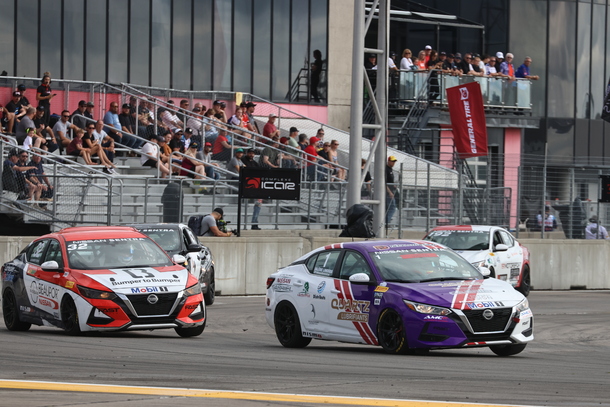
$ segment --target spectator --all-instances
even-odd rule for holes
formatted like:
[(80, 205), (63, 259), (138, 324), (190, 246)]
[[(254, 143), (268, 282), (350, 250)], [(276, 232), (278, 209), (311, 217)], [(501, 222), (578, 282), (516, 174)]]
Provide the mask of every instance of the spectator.
[[(95, 125), (92, 123), (88, 124), (84, 136), (82, 137), (83, 147), (88, 148), (92, 151), (97, 151), (91, 154), (93, 156), (100, 154), (100, 150), (105, 156), (104, 162), (107, 161), (113, 163), (115, 155), (114, 146), (114, 140), (103, 131), (103, 121), (98, 121)], [(103, 134), (98, 133), (97, 129), (103, 133)]]
[[(364, 178), (361, 191), (361, 198), (364, 199), (371, 199), (372, 197), (372, 187), (371, 183), (372, 179), (370, 172), (371, 171), (367, 171)], [(366, 163), (366, 159), (362, 159), (361, 164), (361, 169), (364, 170)]]
[(121, 112), (118, 116), (122, 131), (131, 134), (135, 134), (135, 119), (133, 119), (131, 115), (130, 110), (131, 109), (129, 104), (123, 104), (122, 107)]
[(176, 117), (177, 116), (179, 121), (183, 123), (183, 127), (189, 115), (189, 108), (190, 104), (189, 100), (185, 99), (184, 99), (180, 101), (180, 108), (178, 109), (178, 113), (176, 113)]
[(331, 163), (330, 150), (330, 143), (326, 142), (327, 143), (323, 143), (322, 149), (318, 152), (318, 156), (322, 158), (324, 161), (317, 160), (322, 164), (320, 165), (326, 168), (326, 171), (328, 180), (330, 180), (332, 175), (334, 175), (333, 171), (333, 167)]
[(336, 140), (332, 140), (330, 145), (329, 156), (332, 163), (332, 167), (333, 173), (337, 179), (341, 181), (345, 180), (346, 173), (344, 168), (338, 167), (338, 152), (339, 142)]
[(263, 129), (263, 136), (270, 139), (274, 136), (279, 136), (280, 132), (277, 128), (275, 124), (276, 118), (277, 120), (277, 115), (273, 113), (269, 115), (268, 121), (265, 125)]
[(235, 150), (234, 155), (228, 163), (226, 168), (233, 173), (238, 175), (236, 176), (234, 175), (230, 178), (233, 180), (239, 180), (239, 174), (240, 170), (244, 165), (242, 158), (244, 155), (244, 151), (241, 147)]
[(390, 52), (390, 54), (388, 58), (388, 69), (391, 75), (399, 71), (399, 69), (396, 64), (395, 60), (396, 54), (395, 52)]
[(385, 176), (386, 180), (386, 228), (390, 224), (396, 210), (396, 189), (394, 177), (393, 168), (397, 162), (397, 158), (393, 156), (389, 156), (388, 159)]
[(15, 122), (15, 117), (14, 113), (12, 113), (7, 109), (4, 106), (0, 105), (0, 132), (2, 132), (2, 129), (5, 128), (7, 133), (13, 133), (13, 130)]
[(481, 73), (479, 71), (478, 65), (474, 64), (474, 61), (471, 53), (466, 53), (463, 60), (459, 66), (460, 70), (461, 70), (462, 74), (467, 75), (481, 76)]
[(210, 109), (205, 112), (203, 121), (205, 125), (205, 141), (213, 144), (218, 136), (218, 131), (217, 124), (220, 123), (217, 118), (214, 117), (214, 109)]
[(17, 91), (21, 93), (21, 98), (20, 102), (22, 106), (26, 108), (33, 107), (28, 99), (25, 95), (25, 91), (27, 90), (26, 86), (23, 84), (19, 84), (17, 87)]
[(35, 154), (33, 154), (30, 161), (27, 165), (34, 168), (27, 171), (26, 176), (32, 182), (36, 184), (40, 185), (41, 190), (41, 194), (39, 200), (44, 201), (52, 201), (54, 194), (54, 187), (50, 182), (44, 171), (42, 160), (42, 156)]
[(400, 64), (400, 69), (403, 70), (410, 70), (413, 65), (413, 62), (411, 58), (412, 57), (412, 53), (410, 49), (404, 49), (402, 56), (402, 58)]
[(305, 155), (306, 160), (307, 174), (309, 181), (321, 181), (324, 175), (324, 171), (318, 171), (317, 166), (317, 152), (316, 145), (319, 140), (315, 137), (311, 137), (309, 140), (309, 145), (303, 150)]
[(196, 156), (199, 146), (197, 142), (192, 142), (186, 151), (185, 154), (182, 158), (181, 166), (182, 168), (179, 175), (197, 179), (203, 179), (206, 175), (205, 171), (205, 167), (202, 163), (197, 160)]
[(36, 113), (33, 120), (36, 130), (37, 134), (47, 140), (48, 150), (49, 152), (53, 152), (59, 148), (55, 135), (50, 127), (44, 123), (44, 107), (39, 105), (36, 109)]
[(87, 106), (87, 102), (83, 100), (81, 100), (80, 102), (79, 100), (78, 108), (72, 113), (71, 122), (76, 126), (83, 129), (86, 129), (88, 121), (83, 117), (79, 117), (85, 115), (85, 113)]
[(228, 121), (227, 116), (225, 111), (226, 105), (226, 103), (222, 101), (217, 100), (213, 102), (213, 107), (214, 113), (215, 115), (219, 115), (220, 117), (217, 116), (222, 123), (227, 123)]
[(142, 166), (145, 166), (153, 168), (157, 168), (161, 173), (161, 178), (166, 178), (169, 174), (169, 170), (167, 166), (160, 160), (159, 148), (158, 143), (162, 136), (151, 137), (149, 142), (144, 144), (144, 145), (141, 149), (141, 155), (140, 159)]
[(315, 102), (319, 103), (320, 101), (318, 89), (320, 82), (321, 73), (323, 69), (324, 62), (322, 58), (321, 50), (317, 49), (313, 51), (314, 62), (311, 65), (311, 72), (310, 93)]
[(192, 139), (193, 131), (191, 128), (187, 127), (184, 131), (181, 140), (184, 147), (184, 151), (186, 151), (190, 146), (190, 145), (193, 141)]
[(232, 131), (235, 133), (243, 135), (244, 137), (251, 138), (251, 135), (248, 133), (242, 130), (247, 129), (248, 125), (244, 121), (244, 113), (243, 108), (239, 107), (236, 110), (234, 115), (229, 119), (228, 124), (233, 126)]
[[(546, 205), (545, 208), (545, 212), (544, 219), (540, 213), (536, 215), (538, 228), (542, 228), (544, 223), (544, 231), (552, 231), (557, 228), (557, 223), (554, 215), (550, 214), (550, 206)], [(508, 60), (508, 53), (507, 58)]]
[(172, 150), (172, 152), (176, 152), (184, 153), (185, 151), (185, 145), (183, 141), (183, 130), (179, 128), (175, 128), (174, 131), (172, 138), (169, 143), (169, 145)]
[(431, 58), (432, 47), (430, 45), (426, 45), (424, 49), (424, 62), (426, 66)]
[[(104, 130), (104, 123), (101, 119), (95, 122), (94, 129), (91, 134), (104, 151), (109, 161), (113, 162), (116, 154), (115, 149), (114, 139), (109, 136)], [(88, 130), (92, 125), (93, 124), (88, 124)]]
[(255, 119), (253, 115), (257, 105), (252, 102), (246, 102), (242, 121), (243, 120), (247, 125), (247, 129), (254, 133), (261, 134), (256, 123)]
[(288, 145), (288, 138), (282, 136), (279, 141), (280, 145), (279, 147), (281, 152), (278, 158), (278, 162), (282, 168), (297, 168), (297, 158), (293, 155), (294, 151), (293, 148)]
[(500, 68), (501, 73), (510, 78), (513, 79), (515, 78), (515, 72), (513, 62), (512, 64), (513, 58), (513, 54), (511, 53), (507, 53), (506, 55), (506, 59), (505, 61), (501, 63)]
[(174, 102), (170, 99), (167, 103), (167, 109), (159, 110), (158, 116), (169, 131), (175, 133), (176, 129), (182, 129), (184, 126), (184, 124), (179, 118), (174, 110), (175, 110)]
[(586, 226), (585, 231), (585, 239), (609, 239), (608, 233), (605, 227), (599, 224), (597, 215), (593, 215), (589, 220), (590, 223)]
[(417, 61), (416, 64), (419, 70), (425, 70), (426, 68), (427, 61), (429, 57), (427, 58), (426, 59), (426, 54), (423, 50), (418, 53)]
[(438, 70), (442, 69), (442, 62), (437, 58), (437, 54), (436, 50), (431, 50), (427, 64), (427, 69), (432, 72), (430, 73), (429, 88), (429, 100), (431, 101), (437, 99), (440, 94), (440, 89), (438, 79)]
[(36, 129), (36, 126), (33, 120), (36, 113), (36, 108), (28, 108), (26, 111), (26, 115), (23, 116), (21, 121), (17, 125), (16, 133), (15, 135), (17, 142), (22, 146), (28, 133), (26, 129)]
[(479, 68), (478, 71), (483, 74), (484, 74), (485, 70), (485, 62), (484, 62), (479, 54), (474, 54), (473, 57), (473, 64), (477, 66)]
[(206, 176), (209, 178), (217, 180), (220, 178), (220, 174), (215, 171), (215, 167), (219, 167), (218, 164), (211, 162), (212, 156), (212, 143), (206, 142), (203, 149), (202, 156), (202, 160), (204, 164)]
[(376, 59), (376, 55), (374, 54), (369, 54), (367, 59), (364, 64), (366, 70), (373, 70), (377, 68)]
[(291, 147), (298, 150), (300, 148), (298, 140), (299, 130), (295, 127), (291, 127), (289, 131), (289, 135), (288, 144)]
[(490, 56), (489, 61), (485, 66), (485, 72), (486, 76), (497, 77), (503, 77), (504, 75), (500, 72), (497, 71), (496, 62), (496, 57), (491, 57)]
[(95, 165), (91, 158), (93, 155), (97, 154), (100, 160), (100, 164), (105, 166), (104, 172), (110, 174), (114, 174), (115, 172), (113, 163), (109, 161), (105, 154), (99, 145), (95, 145), (91, 148), (84, 147), (82, 138), (85, 132), (81, 129), (77, 129), (75, 132), (75, 136), (66, 149), (66, 153), (75, 157), (82, 156), (86, 165)]
[(187, 127), (192, 129), (193, 133), (193, 138), (200, 143), (202, 142), (205, 134), (205, 127), (204, 123), (202, 119), (203, 113), (199, 107), (195, 106), (193, 110), (193, 114), (186, 122)]
[(323, 128), (321, 128), (317, 130), (316, 135), (315, 137), (319, 139), (318, 145), (316, 147), (319, 149), (317, 150), (322, 149), (324, 142), (324, 140), (325, 132)]
[(36, 134), (36, 129), (32, 127), (26, 129), (26, 136), (24, 140), (23, 145), (24, 150), (29, 150), (33, 147), (40, 149), (47, 149), (46, 140)]
[(280, 168), (278, 161), (279, 153), (279, 137), (277, 136), (273, 136), (269, 143), (263, 150), (260, 157), (259, 162), (261, 167), (266, 168)]
[[(263, 199), (255, 199), (254, 202), (253, 212), (251, 222), (251, 230), (260, 230), (258, 223), (258, 218), (262, 205)], [(256, 168), (260, 168), (260, 164), (255, 160), (255, 150), (251, 148), (247, 150), (246, 155), (242, 160), (245, 167)]]
[(21, 93), (19, 91), (15, 91), (12, 95), (12, 99), (6, 104), (6, 108), (9, 112), (13, 113), (16, 121), (19, 122), (26, 114), (26, 107), (24, 107), (21, 101), (22, 99)]
[(504, 56), (502, 52), (497, 52), (496, 55), (496, 68), (499, 69), (500, 69), (501, 63), (504, 62)]
[(125, 147), (131, 148), (135, 148), (137, 140), (128, 134), (121, 133), (121, 131), (124, 131), (118, 112), (119, 111), (118, 102), (111, 102), (110, 106), (110, 110), (106, 113), (103, 120), (106, 125), (104, 130), (112, 137), (116, 144), (119, 144)]
[(213, 146), (212, 153), (212, 159), (219, 161), (229, 161), (232, 155), (232, 147), (227, 136), (226, 128), (222, 127), (219, 130), (219, 134)]
[(45, 107), (44, 114), (44, 122), (47, 126), (49, 124), (50, 110), (51, 106), (50, 105), (51, 99), (57, 95), (53, 93), (50, 86), (51, 80), (50, 75), (44, 75), (42, 79), (41, 85), (37, 87), (36, 100), (38, 101), (38, 105)]
[[(166, 136), (160, 136), (154, 135), (155, 139), (157, 137), (160, 154), (160, 158), (162, 162), (166, 164), (169, 163), (171, 156), (172, 151), (166, 139)], [(181, 159), (177, 161), (181, 162)]]
[(530, 72), (529, 65), (530, 67), (532, 61), (531, 57), (526, 57), (523, 64), (517, 68), (516, 72), (515, 73), (515, 77), (520, 78), (525, 78), (533, 80), (538, 80), (540, 76), (536, 75), (531, 75)]
[(450, 74), (455, 75), (458, 68), (455, 62), (455, 58), (454, 54), (448, 54), (446, 59), (443, 63), (442, 68), (444, 72)]
[(39, 183), (28, 176), (28, 171), (34, 169), (34, 167), (28, 165), (28, 151), (21, 151), (18, 160), (16, 168), (22, 168), (21, 173), (17, 175), (21, 180), (21, 182), (24, 182), (28, 191), (28, 200), (32, 200), (32, 207), (38, 207), (37, 203), (40, 199), (42, 191), (42, 187)]
[(299, 135), (298, 140), (298, 147), (303, 151), (310, 145), (308, 136), (305, 134), (303, 133)]
[(232, 237), (232, 232), (224, 232), (220, 231), (217, 225), (217, 221), (223, 219), (224, 212), (222, 208), (215, 208), (211, 214), (205, 216), (202, 221), (202, 236)]
[(23, 151), (21, 152), (16, 148), (12, 148), (9, 152), (7, 158), (3, 163), (2, 182), (3, 190), (18, 194), (16, 198), (18, 200), (29, 200), (31, 197), (31, 193), (26, 185), (25, 179), (23, 172), (33, 169), (33, 167), (23, 167), (19, 165), (18, 166), (20, 154), (24, 154), (27, 159), (27, 152)]
[(92, 101), (88, 101), (86, 105), (86, 109), (83, 115), (89, 119), (94, 120), (93, 111), (95, 106), (93, 102)]
[(70, 143), (71, 139), (67, 137), (68, 130), (78, 130), (79, 128), (70, 122), (69, 123), (70, 114), (68, 110), (64, 110), (59, 120), (54, 124), (53, 131), (59, 139), (60, 149), (67, 147)]
[(461, 67), (462, 63), (463, 62), (461, 52), (460, 54), (459, 52), (454, 54), (455, 58), (454, 57), (455, 73), (457, 75), (461, 75), (462, 73)]

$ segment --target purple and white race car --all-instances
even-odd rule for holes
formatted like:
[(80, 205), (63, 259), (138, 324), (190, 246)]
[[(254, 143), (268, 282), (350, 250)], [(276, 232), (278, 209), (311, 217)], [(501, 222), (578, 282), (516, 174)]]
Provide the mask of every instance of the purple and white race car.
[(382, 346), (387, 353), (419, 353), (431, 349), (488, 347), (498, 356), (510, 356), (522, 352), (528, 343), (533, 340), (533, 316), (526, 298), (508, 283), (484, 275), (490, 272), (485, 268), (477, 269), (449, 248), (435, 242), (423, 241), (390, 240), (354, 242), (335, 244), (319, 248), (303, 256), (270, 276), (267, 281), (266, 318), (282, 345), (295, 348), (308, 346), (312, 339), (329, 340)]

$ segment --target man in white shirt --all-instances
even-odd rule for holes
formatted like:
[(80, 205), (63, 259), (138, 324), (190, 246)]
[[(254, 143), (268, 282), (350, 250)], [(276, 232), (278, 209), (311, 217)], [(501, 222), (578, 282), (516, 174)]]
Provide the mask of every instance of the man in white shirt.
[(158, 141), (164, 136), (152, 136), (149, 142), (145, 144), (141, 149), (141, 155), (140, 159), (142, 166), (147, 166), (153, 168), (158, 168), (161, 173), (161, 178), (166, 178), (169, 174), (169, 169), (160, 159)]
[(60, 120), (54, 125), (53, 130), (54, 134), (58, 135), (60, 140), (59, 141), (60, 146), (65, 148), (71, 143), (71, 139), (67, 137), (68, 130), (78, 130), (79, 128), (67, 120), (71, 117), (69, 110), (62, 111)]

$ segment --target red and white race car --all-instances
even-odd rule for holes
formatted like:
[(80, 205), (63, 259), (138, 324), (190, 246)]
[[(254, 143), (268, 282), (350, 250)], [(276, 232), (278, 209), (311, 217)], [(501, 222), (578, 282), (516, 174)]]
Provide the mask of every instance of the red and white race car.
[(504, 228), (492, 226), (468, 225), (438, 226), (429, 232), (424, 239), (442, 244), (452, 249), (476, 267), (486, 267), (490, 269), (491, 276), (508, 282), (525, 296), (529, 294), (531, 287), (531, 280), (529, 254), (528, 249), (522, 245)]

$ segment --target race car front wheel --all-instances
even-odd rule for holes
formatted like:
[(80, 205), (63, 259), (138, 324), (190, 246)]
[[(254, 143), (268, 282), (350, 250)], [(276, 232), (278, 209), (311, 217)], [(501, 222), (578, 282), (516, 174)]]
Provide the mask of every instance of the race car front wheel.
[(198, 336), (202, 334), (205, 328), (206, 324), (206, 320), (204, 320), (204, 323), (200, 326), (189, 328), (180, 328), (178, 327), (174, 328), (176, 333), (180, 336), (183, 337), (191, 337)]
[(408, 348), (404, 325), (402, 319), (398, 313), (392, 309), (387, 308), (381, 313), (377, 329), (378, 333), (378, 342), (388, 354), (404, 354), (408, 353)]
[(70, 335), (77, 335), (81, 333), (79, 322), (79, 318), (77, 309), (75, 304), (72, 298), (67, 294), (63, 299), (61, 303), (61, 317), (64, 327), (65, 332)]
[(3, 295), (2, 308), (4, 320), (6, 326), (9, 331), (27, 331), (31, 326), (31, 324), (24, 322), (19, 319), (18, 307), (15, 295), (11, 289), (6, 289)]
[[(210, 278), (207, 286), (207, 290), (204, 295), (204, 300), (206, 305), (211, 305), (214, 303), (215, 297), (215, 283), (214, 270), (213, 267), (210, 271)], [(204, 274), (203, 269), (200, 274), (200, 279), (203, 280), (204, 278)]]
[(298, 314), (292, 304), (286, 301), (284, 301), (277, 305), (274, 316), (274, 323), (276, 335), (279, 341), (284, 347), (291, 348), (302, 348), (307, 346), (311, 342), (312, 338), (302, 337), (301, 326)]
[(525, 348), (527, 344), (517, 344), (513, 345), (504, 345), (490, 346), (491, 351), (497, 355), (505, 357), (506, 356), (510, 356), (515, 355), (522, 352)]

